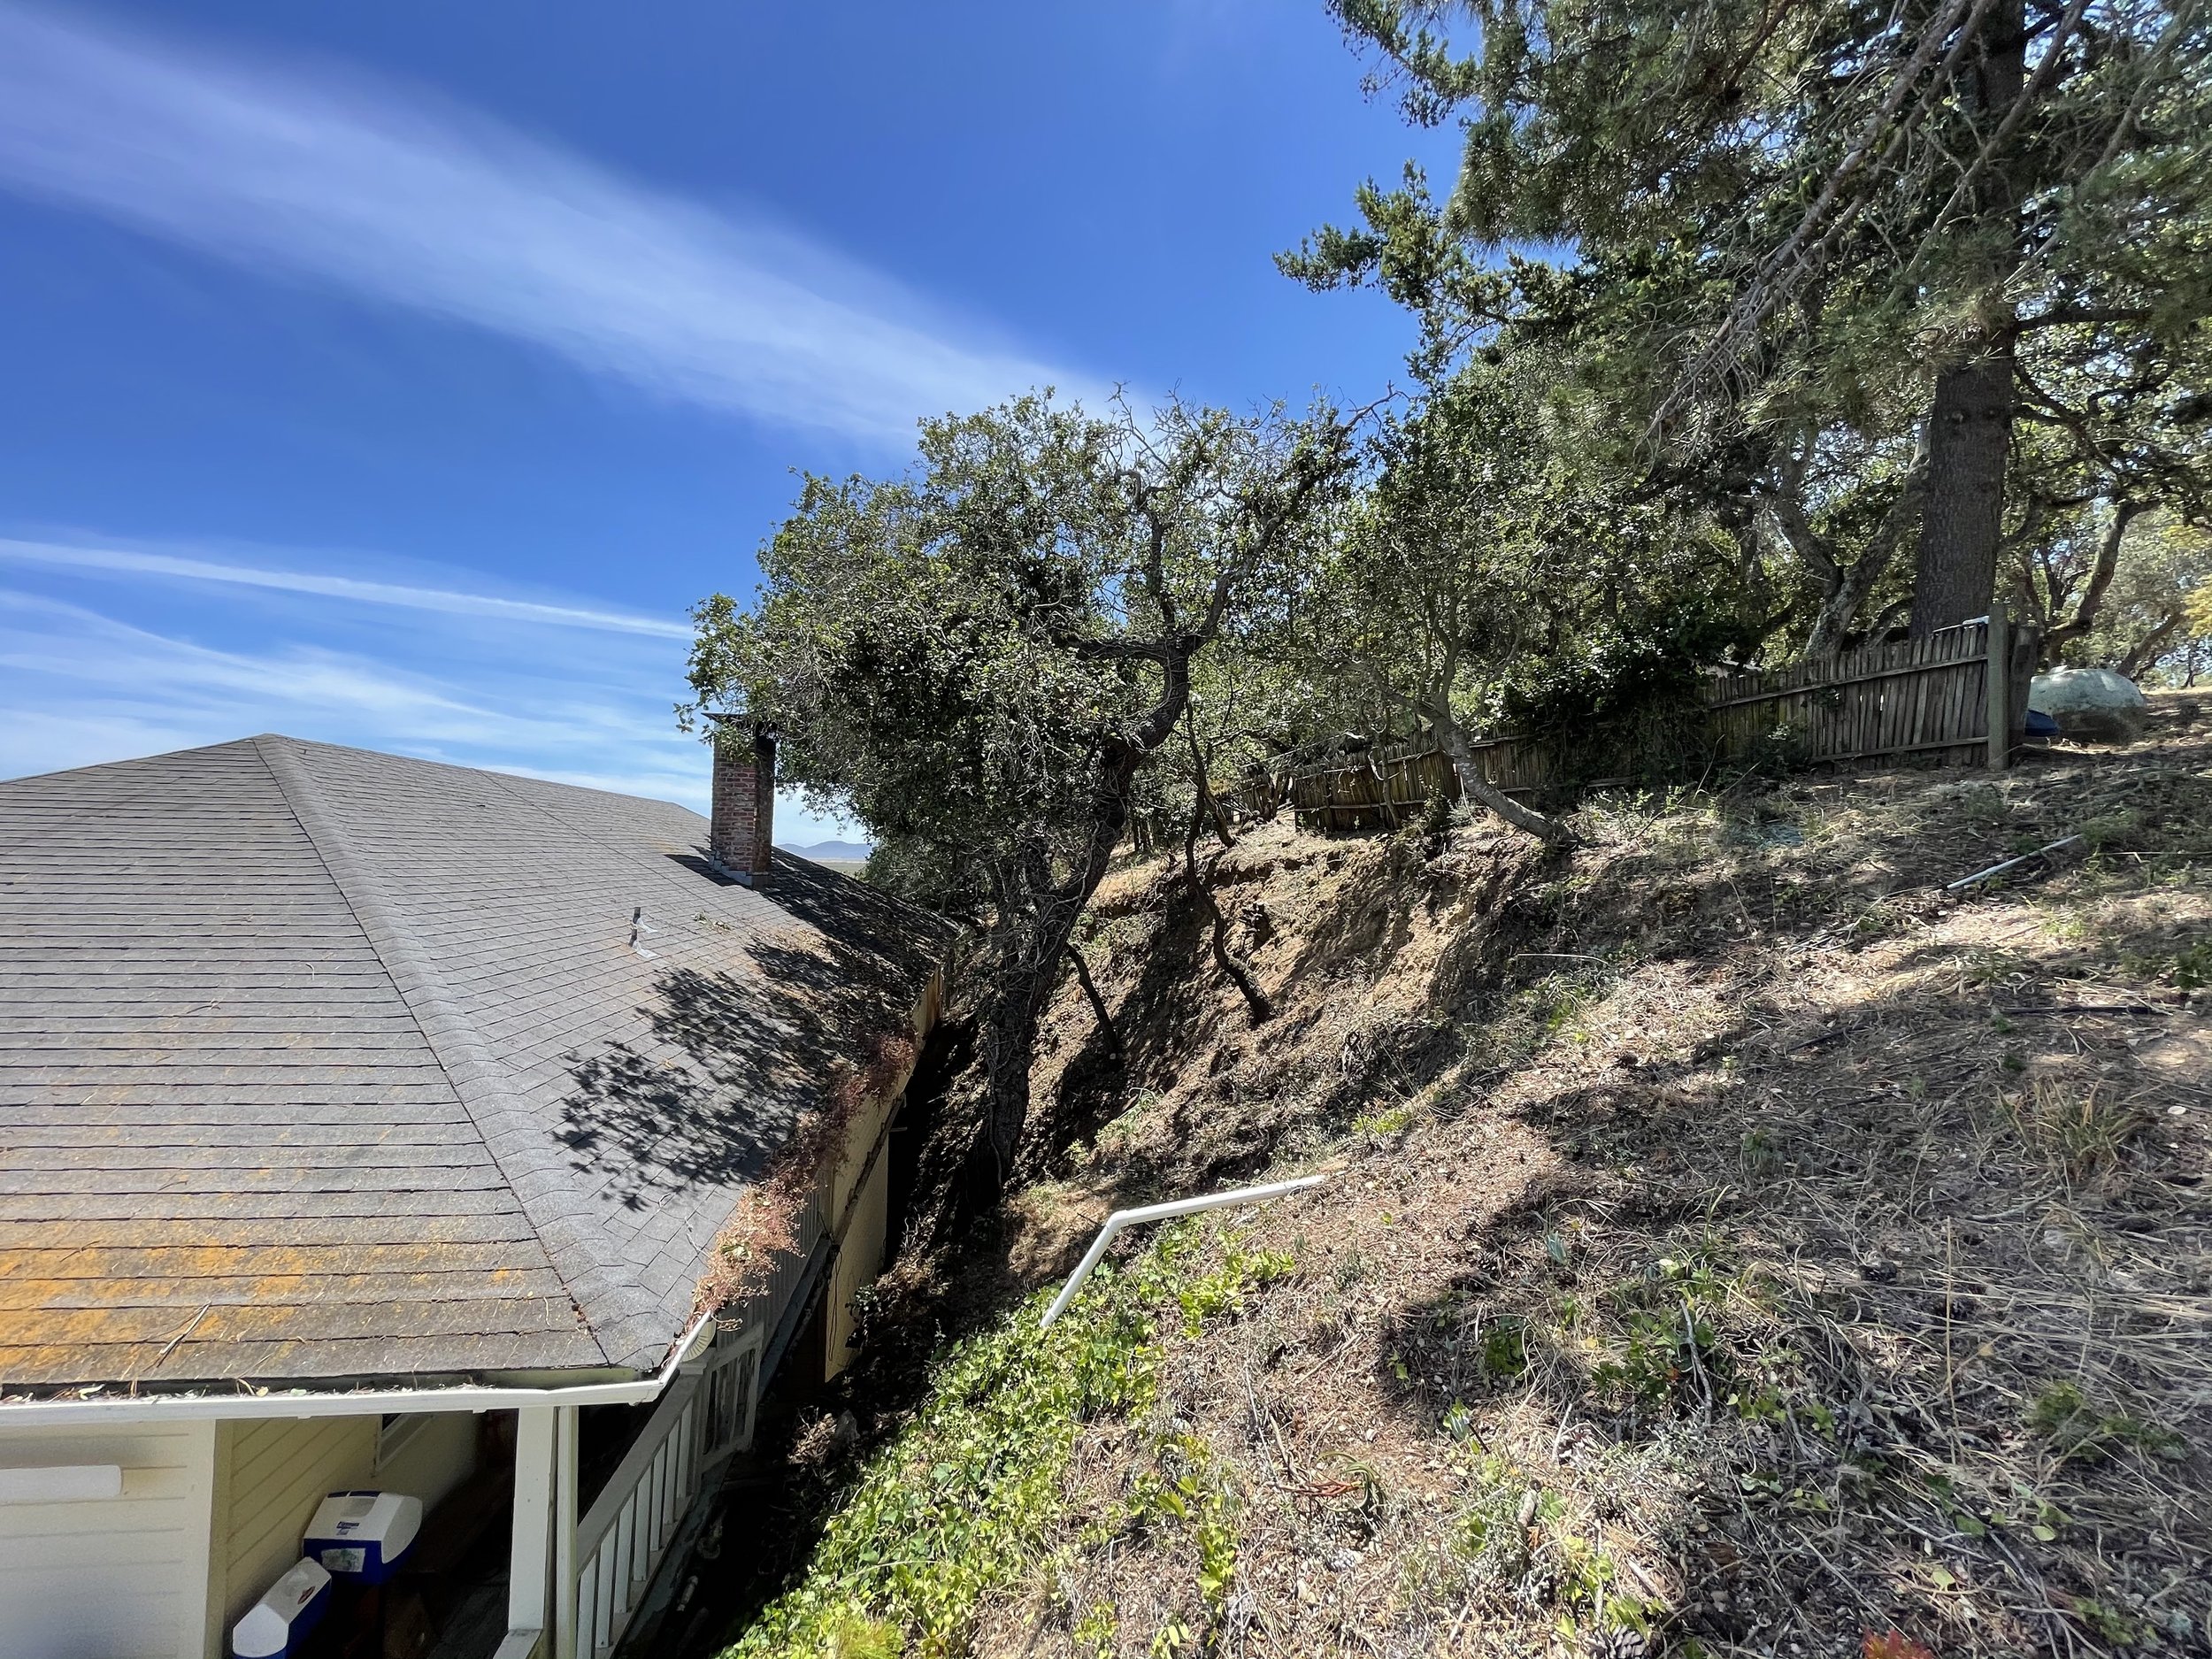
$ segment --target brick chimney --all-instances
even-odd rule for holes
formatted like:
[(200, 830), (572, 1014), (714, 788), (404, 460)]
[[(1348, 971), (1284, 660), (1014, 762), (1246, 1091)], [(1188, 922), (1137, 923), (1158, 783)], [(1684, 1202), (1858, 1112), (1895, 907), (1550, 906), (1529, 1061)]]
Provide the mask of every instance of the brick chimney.
[(769, 872), (773, 826), (775, 738), (771, 732), (726, 718), (718, 723), (714, 740), (709, 849), (710, 856), (728, 872), (749, 883), (753, 877)]

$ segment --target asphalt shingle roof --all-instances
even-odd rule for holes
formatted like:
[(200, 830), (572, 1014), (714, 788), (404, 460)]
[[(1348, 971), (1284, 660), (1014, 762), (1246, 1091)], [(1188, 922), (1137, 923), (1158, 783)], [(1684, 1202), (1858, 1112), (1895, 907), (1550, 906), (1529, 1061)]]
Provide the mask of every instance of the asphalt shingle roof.
[(227, 745), (0, 783), (0, 1391), (90, 1383), (447, 1376), (657, 1363), (688, 1316), (710, 1239), (841, 1060), (858, 1062), (876, 1035), (903, 1028), (931, 972), (931, 925), (870, 888), (784, 854), (756, 888), (725, 883), (703, 862), (704, 819), (664, 803), (266, 735)]

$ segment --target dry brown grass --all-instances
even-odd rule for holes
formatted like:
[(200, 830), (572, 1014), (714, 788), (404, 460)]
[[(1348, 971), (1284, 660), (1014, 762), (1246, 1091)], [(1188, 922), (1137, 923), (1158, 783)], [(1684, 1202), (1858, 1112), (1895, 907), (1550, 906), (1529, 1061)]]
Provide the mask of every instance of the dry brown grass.
[[(2003, 777), (1910, 771), (1583, 810), (1586, 850), (1558, 862), (1473, 826), (1437, 849), (1415, 839), (1325, 841), (1269, 826), (1224, 860), (1225, 901), (1280, 1013), (1253, 1029), (1157, 869), (1130, 868), (1104, 890), (1089, 946), (1131, 1055), (1108, 1065), (1071, 987), (1057, 1009), (1036, 1086), (1061, 1126), (1016, 1217), (1007, 1256), (1048, 1277), (1106, 1207), (1329, 1155), (1351, 1159), (1333, 1186), (1255, 1217), (1259, 1241), (1295, 1250), (1301, 1270), (1239, 1325), (1171, 1347), (1155, 1418), (1091, 1432), (1069, 1475), (1065, 1525), (1026, 1585), (976, 1633), (976, 1652), (1851, 1654), (1893, 1627), (1945, 1654), (2204, 1652), (2212, 1542), (2211, 1045), (2188, 954), (2212, 934), (2212, 750), (2170, 706), (2154, 740), (2119, 755), (2065, 757)], [(2070, 870), (1955, 900), (1939, 883), (2089, 824), (2097, 854)], [(1181, 1481), (1209, 1522), (1141, 1515), (1131, 1494)]]

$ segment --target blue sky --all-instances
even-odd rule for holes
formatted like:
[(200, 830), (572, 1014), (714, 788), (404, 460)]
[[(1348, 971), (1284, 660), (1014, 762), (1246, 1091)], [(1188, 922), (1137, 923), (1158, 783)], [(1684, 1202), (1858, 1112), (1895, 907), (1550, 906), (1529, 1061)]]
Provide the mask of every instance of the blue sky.
[[(922, 414), (979, 406), (1041, 382), (1094, 399), (1118, 384), (1240, 405), (1324, 390), (1366, 399), (1398, 373), (1408, 326), (1373, 296), (1311, 296), (1273, 272), (1270, 254), (1348, 209), (1353, 184), (1420, 152), (1440, 173), (1449, 140), (1409, 133), (1376, 101), (1317, 0), (1102, 0), (1078, 4), (790, 6), (402, 0), (339, 8), (244, 0), (32, 8), (0, 3), (0, 777), (275, 730), (703, 803), (704, 757), (675, 727), (688, 605), (711, 589), (750, 593), (754, 550), (787, 507), (796, 471), (895, 471)], [(829, 833), (790, 803), (780, 840)]]

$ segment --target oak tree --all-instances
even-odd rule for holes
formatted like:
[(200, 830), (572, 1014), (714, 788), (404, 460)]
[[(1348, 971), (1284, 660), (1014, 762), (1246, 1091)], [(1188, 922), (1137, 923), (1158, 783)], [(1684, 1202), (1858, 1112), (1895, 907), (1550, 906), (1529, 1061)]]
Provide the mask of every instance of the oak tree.
[(1351, 449), (1348, 427), (1326, 409), (1296, 419), (1278, 410), (1248, 418), (1177, 402), (1142, 418), (1125, 406), (1094, 415), (1044, 396), (923, 424), (916, 463), (892, 478), (806, 479), (796, 509), (760, 554), (761, 591), (749, 608), (719, 594), (699, 605), (689, 672), (698, 712), (736, 712), (777, 728), (786, 780), (856, 816), (940, 901), (973, 905), (984, 934), (978, 1021), (988, 1105), (973, 1171), (985, 1197), (1003, 1184), (1022, 1143), (1034, 1041), (1079, 920), (1127, 830), (1142, 778), (1186, 716), (1194, 662), (1301, 562), (1315, 511), (1342, 488)]

